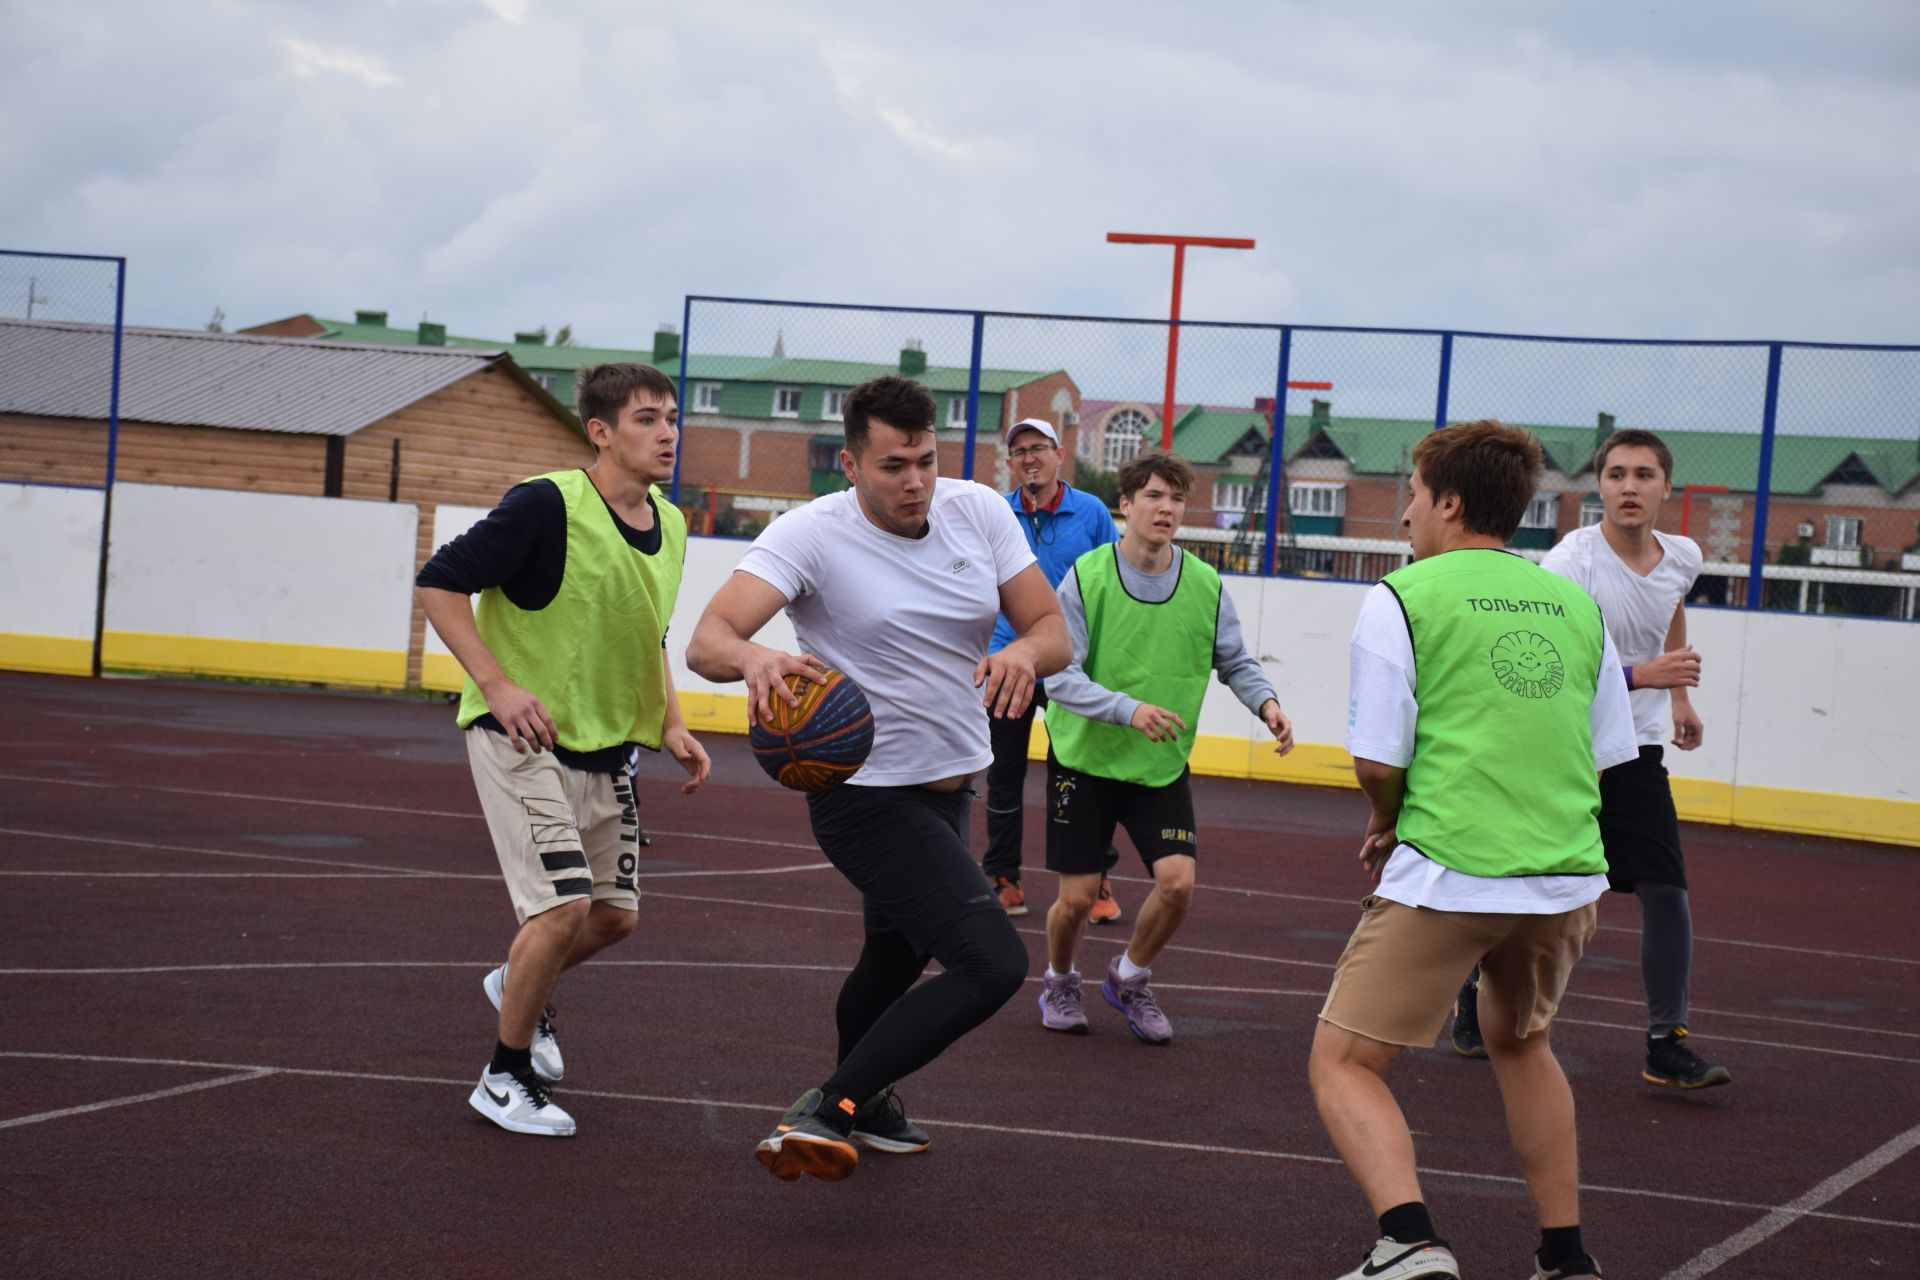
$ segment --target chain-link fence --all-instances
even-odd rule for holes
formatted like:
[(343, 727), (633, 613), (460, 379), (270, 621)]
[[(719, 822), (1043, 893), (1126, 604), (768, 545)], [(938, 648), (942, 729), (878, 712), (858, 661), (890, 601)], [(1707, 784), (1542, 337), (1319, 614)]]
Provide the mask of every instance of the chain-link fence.
[(1772, 342), (1691, 343), (1182, 321), (1172, 408), (1168, 407), (1168, 322), (977, 311), (881, 308), (693, 297), (686, 304), (683, 359), (685, 428), (678, 496), (704, 532), (751, 536), (779, 511), (841, 486), (839, 402), (855, 384), (887, 372), (924, 381), (938, 402), (942, 470), (1005, 489), (1011, 483), (1002, 432), (1023, 417), (1053, 422), (1071, 458), (1063, 477), (1113, 503), (1113, 473), (1128, 459), (1165, 441), (1197, 470), (1181, 542), (1226, 571), (1373, 580), (1409, 557), (1400, 526), (1412, 449), (1422, 435), (1447, 423), (1492, 416), (1534, 431), (1547, 451), (1548, 472), (1511, 545), (1536, 557), (1573, 529), (1600, 521), (1604, 502), (1592, 457), (1614, 428), (1651, 429), (1672, 450), (1672, 486), (1657, 527), (1698, 541), (1705, 559), (1694, 602), (1914, 619), (1920, 601), (1920, 347), (1844, 347)]
[[(0, 616), (0, 641), (22, 651), (6, 664), (69, 670), (66, 660), (45, 655), (63, 652), (76, 631), (91, 633), (92, 672), (99, 673), (113, 482), (120, 453), (125, 259), (116, 257), (0, 250), (0, 486), (11, 493), (4, 515), (11, 552), (0, 557), (0, 593), (8, 601)], [(99, 578), (74, 599), (75, 583), (45, 579), (23, 548), (60, 538), (98, 537)], [(60, 636), (37, 634), (47, 625), (58, 625)]]

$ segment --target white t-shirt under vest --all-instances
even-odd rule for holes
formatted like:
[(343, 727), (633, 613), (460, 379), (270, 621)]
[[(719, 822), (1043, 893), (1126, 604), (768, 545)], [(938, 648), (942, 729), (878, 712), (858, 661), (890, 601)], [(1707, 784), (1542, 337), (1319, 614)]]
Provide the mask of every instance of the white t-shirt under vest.
[(852, 490), (826, 495), (776, 518), (745, 554), (738, 568), (770, 584), (788, 600), (786, 610), (802, 649), (852, 676), (874, 708), (875, 740), (866, 765), (849, 781), (853, 785), (886, 786), (911, 785), (983, 770), (992, 759), (983, 694), (973, 686), (974, 670), (986, 651), (1000, 607), (999, 587), (1036, 561), (1008, 503), (992, 489), (968, 480), (937, 479), (925, 537), (910, 539), (882, 530), (864, 515)]

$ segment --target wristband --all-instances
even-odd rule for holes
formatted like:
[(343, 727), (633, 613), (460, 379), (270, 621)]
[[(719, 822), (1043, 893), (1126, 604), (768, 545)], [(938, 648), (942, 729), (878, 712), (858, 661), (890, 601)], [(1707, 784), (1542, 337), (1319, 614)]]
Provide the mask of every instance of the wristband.
[(1631, 665), (1625, 665), (1623, 670), (1628, 690), (1633, 691), (1636, 687), (1634, 677), (1634, 667)]

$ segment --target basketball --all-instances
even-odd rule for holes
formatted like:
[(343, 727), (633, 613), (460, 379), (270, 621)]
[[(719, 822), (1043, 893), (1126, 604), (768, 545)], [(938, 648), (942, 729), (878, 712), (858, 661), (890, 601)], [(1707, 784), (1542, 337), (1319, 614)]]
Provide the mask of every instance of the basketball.
[(772, 724), (762, 724), (750, 714), (749, 739), (756, 758), (768, 775), (785, 787), (802, 792), (826, 791), (843, 783), (864, 765), (874, 740), (872, 709), (860, 687), (843, 672), (828, 668), (824, 685), (797, 674), (784, 677), (786, 686), (800, 701), (793, 708), (777, 697), (772, 698)]

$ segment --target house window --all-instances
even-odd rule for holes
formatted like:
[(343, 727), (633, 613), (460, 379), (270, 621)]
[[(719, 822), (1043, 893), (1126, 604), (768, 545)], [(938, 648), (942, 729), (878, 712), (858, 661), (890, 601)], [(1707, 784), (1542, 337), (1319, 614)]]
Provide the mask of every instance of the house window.
[(551, 373), (529, 371), (529, 375), (535, 383), (551, 394), (555, 392), (558, 384), (558, 375)]
[(824, 392), (820, 416), (824, 420), (842, 420), (844, 415), (844, 402), (849, 391), (842, 389), (830, 389)]
[(948, 406), (947, 423), (948, 427), (966, 427), (968, 418), (967, 413), (967, 398), (963, 396), (955, 396), (949, 399)]
[(1123, 409), (1110, 416), (1105, 425), (1102, 463), (1106, 470), (1115, 471), (1139, 454), (1144, 437), (1151, 424), (1146, 415), (1134, 409)]
[(1828, 516), (1826, 522), (1826, 548), (1836, 550), (1856, 550), (1861, 546), (1862, 518), (1854, 517)]
[(1520, 523), (1522, 528), (1558, 528), (1558, 493), (1543, 493), (1533, 496)]
[(1296, 516), (1344, 517), (1346, 486), (1342, 484), (1303, 482), (1289, 485), (1289, 513)]
[(816, 472), (837, 472), (840, 468), (839, 455), (844, 443), (840, 437), (830, 436), (813, 436), (809, 443), (808, 456), (809, 469)]
[(1265, 512), (1265, 491), (1255, 492), (1251, 480), (1215, 480), (1213, 509), (1218, 512), (1230, 512), (1243, 513), (1249, 510), (1249, 503), (1255, 513)]
[(1604, 506), (1600, 499), (1593, 497), (1587, 497), (1581, 504), (1579, 515), (1579, 527), (1583, 528), (1602, 523), (1604, 516)]
[(693, 408), (697, 412), (718, 413), (720, 408), (721, 383), (703, 382), (695, 384), (694, 404)]
[(799, 417), (802, 392), (800, 387), (777, 387), (775, 392), (772, 417)]

